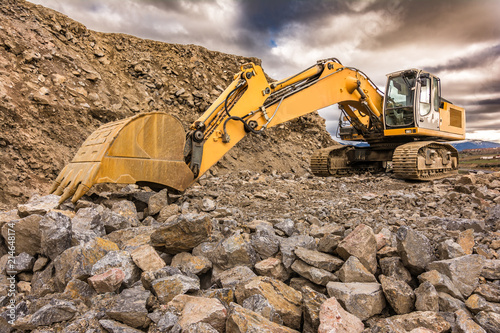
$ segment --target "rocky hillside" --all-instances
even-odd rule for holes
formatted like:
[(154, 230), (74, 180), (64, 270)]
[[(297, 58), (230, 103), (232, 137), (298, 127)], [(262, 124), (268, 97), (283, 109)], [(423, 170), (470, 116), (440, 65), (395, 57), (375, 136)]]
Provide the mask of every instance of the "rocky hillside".
[[(0, 208), (7, 208), (30, 197), (34, 193), (46, 193), (50, 183), (66, 163), (70, 161), (83, 140), (101, 124), (133, 115), (140, 112), (163, 111), (178, 116), (187, 128), (228, 85), (241, 64), (248, 62), (260, 63), (259, 59), (242, 57), (210, 51), (200, 46), (168, 44), (121, 34), (108, 34), (91, 31), (81, 24), (55, 11), (20, 0), (5, 0), (0, 3), (0, 172)], [(262, 137), (247, 137), (213, 171), (237, 168), (241, 166), (251, 170), (306, 173), (308, 167), (308, 159), (312, 150), (323, 145), (330, 145), (332, 141), (324, 126), (324, 120), (316, 114), (311, 114), (272, 130)], [(255, 147), (270, 147), (264, 150)]]
[(500, 182), (497, 174), (459, 176), (432, 183), (410, 183), (385, 176), (357, 176), (345, 179), (300, 177), (293, 174), (262, 174), (250, 171), (240, 171), (217, 176), (206, 176), (182, 195), (157, 192), (130, 185), (117, 192), (100, 192), (73, 205), (67, 202), (57, 209), (58, 196), (34, 197), (14, 210), (0, 213), (2, 241), (0, 248), (0, 280), (4, 287), (0, 291), (0, 328), (2, 332), (23, 331), (46, 332), (206, 332), (300, 332), (391, 333), (500, 332)]

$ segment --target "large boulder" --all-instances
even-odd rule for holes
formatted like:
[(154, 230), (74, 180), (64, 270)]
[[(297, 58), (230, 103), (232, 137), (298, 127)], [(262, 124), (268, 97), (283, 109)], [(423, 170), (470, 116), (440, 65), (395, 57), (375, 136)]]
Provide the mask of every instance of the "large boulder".
[(19, 216), (24, 217), (35, 214), (38, 215), (43, 215), (50, 211), (54, 209), (59, 205), (59, 201), (60, 197), (56, 195), (50, 195), (42, 196), (35, 194), (29, 199), (27, 203), (23, 204), (19, 204), (17, 207)]
[(237, 333), (262, 332), (265, 333), (299, 333), (296, 330), (277, 324), (250, 310), (246, 309), (235, 303), (230, 303), (230, 310), (226, 324), (226, 332)]
[(116, 296), (112, 306), (106, 310), (106, 315), (110, 318), (118, 321), (135, 328), (146, 328), (149, 324), (151, 320), (148, 317), (148, 311), (146, 306), (148, 298), (150, 297), (151, 293), (140, 286), (123, 290), (120, 294)]
[(257, 294), (261, 295), (268, 300), (281, 317), (285, 325), (294, 329), (299, 329), (302, 315), (302, 297), (301, 293), (292, 288), (280, 281), (267, 277), (257, 276), (244, 283), (237, 286), (235, 295), (237, 300), (240, 305), (247, 298), (253, 295)]
[(118, 250), (118, 246), (114, 243), (101, 238), (97, 238), (89, 242), (78, 246), (72, 247), (66, 250), (53, 261), (55, 272), (56, 283), (60, 286), (64, 287), (71, 279), (79, 279), (84, 280), (92, 275), (91, 273), (93, 265), (97, 262), (109, 252)]
[(192, 250), (192, 249), (208, 239), (212, 229), (212, 224), (210, 218), (207, 214), (197, 214), (192, 213), (188, 214), (180, 215), (172, 220), (164, 224), (151, 234), (151, 242), (154, 247), (164, 247), (166, 253), (175, 254)]
[(401, 226), (396, 233), (397, 244), (397, 248), (403, 263), (413, 274), (419, 274), (423, 272), (428, 264), (435, 259), (433, 252), (433, 249), (427, 237), (421, 233), (414, 230), (406, 226)]
[(336, 250), (340, 257), (346, 260), (351, 256), (357, 257), (362, 264), (372, 273), (375, 273), (377, 268), (377, 261), (376, 257), (377, 249), (377, 243), (372, 228), (363, 224), (358, 225), (352, 232), (339, 243)]
[(361, 333), (364, 329), (364, 325), (361, 320), (357, 317), (344, 310), (337, 300), (333, 296), (324, 302), (321, 306), (321, 309), (319, 314), (320, 324), (318, 331), (318, 333), (328, 333), (332, 332), (339, 333)]
[(225, 239), (217, 245), (209, 258), (219, 269), (226, 270), (238, 266), (247, 266), (252, 268), (258, 260), (258, 256), (250, 243), (245, 240), (241, 234), (237, 233)]
[(390, 277), (380, 275), (379, 277), (385, 297), (391, 306), (397, 314), (405, 314), (410, 312), (413, 310), (415, 301), (415, 296), (414, 292), (410, 286), (406, 282)]
[(337, 299), (345, 310), (363, 320), (365, 320), (373, 316), (382, 312), (386, 305), (385, 299), (381, 285), (377, 283), (349, 283), (331, 282), (327, 284), (328, 295)]
[(168, 308), (175, 308), (176, 312), (180, 313), (180, 317), (178, 323), (181, 329), (186, 330), (190, 325), (198, 323), (204, 323), (208, 324), (214, 328), (219, 332), (224, 332), (227, 314), (227, 310), (220, 301), (214, 298), (197, 297), (185, 295), (178, 295), (171, 300), (168, 304)]
[(71, 247), (72, 243), (72, 230), (71, 219), (67, 216), (59, 212), (52, 211), (46, 214), (39, 222), (39, 226), (41, 237), (41, 253), (53, 260), (65, 250)]
[(304, 333), (317, 333), (319, 328), (321, 319), (320, 314), (320, 310), (323, 303), (328, 299), (327, 296), (307, 286), (303, 286), (301, 290), (303, 297), (303, 315), (304, 319), (303, 330)]
[(479, 278), (483, 269), (484, 263), (484, 257), (477, 255), (468, 255), (456, 258), (432, 262), (427, 266), (429, 270), (435, 270), (448, 277), (461, 293), (463, 297), (468, 297), (479, 284)]
[(112, 268), (119, 268), (124, 272), (125, 276), (123, 280), (123, 284), (127, 287), (131, 287), (134, 283), (140, 280), (141, 274), (141, 270), (135, 264), (131, 256), (128, 252), (124, 251), (110, 251), (103, 257), (96, 262), (92, 267), (91, 274), (96, 275), (104, 273)]
[(41, 235), (39, 223), (43, 217), (39, 215), (30, 215), (21, 219), (6, 223), (2, 226), (1, 233), (8, 247), (14, 244), (15, 254), (17, 255), (23, 252), (25, 252), (33, 256), (41, 252)]

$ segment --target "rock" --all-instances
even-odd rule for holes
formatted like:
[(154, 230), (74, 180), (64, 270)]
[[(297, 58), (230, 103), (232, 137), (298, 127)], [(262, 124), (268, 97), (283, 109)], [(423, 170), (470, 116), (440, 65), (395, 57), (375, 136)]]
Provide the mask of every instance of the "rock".
[(301, 292), (304, 287), (308, 287), (320, 293), (325, 294), (326, 294), (326, 287), (312, 283), (311, 281), (305, 278), (301, 277), (295, 277), (290, 279), (289, 285), (294, 289)]
[(90, 307), (91, 305), (91, 300), (96, 296), (96, 292), (89, 285), (83, 281), (77, 279), (73, 279), (67, 284), (62, 295), (67, 299), (76, 300), (81, 300), (86, 305)]
[(47, 258), (43, 257), (39, 257), (35, 262), (33, 268), (33, 272), (37, 272), (42, 270), (47, 264), (49, 260)]
[(113, 305), (105, 311), (107, 316), (112, 319), (116, 320), (134, 328), (146, 328), (149, 324), (151, 320), (147, 317), (148, 313), (146, 305), (148, 299), (151, 295), (150, 291), (144, 290), (141, 286), (123, 290), (120, 294), (116, 296)]
[(285, 281), (289, 279), (290, 275), (280, 260), (276, 258), (269, 258), (256, 263), (254, 268), (259, 275), (263, 276), (267, 276), (281, 281)]
[(400, 258), (398, 257), (388, 257), (386, 258), (381, 258), (379, 261), (380, 267), (383, 275), (393, 277), (402, 281), (409, 283), (413, 280), (410, 272), (405, 268)]
[(475, 245), (474, 236), (474, 230), (472, 229), (467, 229), (467, 230), (460, 232), (457, 242), (460, 246), (465, 254), (469, 255), (473, 254), (473, 249)]
[(153, 246), (158, 247), (164, 246), (166, 252), (172, 254), (189, 251), (198, 245), (207, 240), (211, 232), (212, 225), (209, 216), (205, 214), (195, 214), (191, 213), (189, 214), (179, 215), (178, 217), (171, 221), (164, 224), (151, 234), (151, 242)]
[(174, 307), (180, 314), (178, 324), (184, 331), (189, 326), (193, 324), (202, 322), (210, 325), (219, 332), (223, 332), (225, 328), (225, 324), (227, 315), (227, 311), (226, 309), (219, 300), (211, 298), (198, 297), (183, 295), (178, 295), (171, 300), (168, 304), (168, 307)]
[(158, 222), (163, 223), (167, 221), (170, 217), (175, 216), (179, 214), (180, 210), (179, 206), (175, 204), (172, 204), (165, 206), (160, 210), (158, 218), (157, 217)]
[(126, 223), (122, 222), (118, 224), (109, 223), (114, 220), (107, 221), (106, 225), (108, 229), (113, 231), (129, 227), (135, 227), (139, 225), (139, 221), (137, 217), (137, 210), (135, 205), (130, 201), (126, 200), (123, 200), (113, 203), (111, 210), (113, 213), (118, 214), (125, 218)]
[(478, 220), (463, 218), (456, 218), (452, 219), (445, 219), (442, 222), (446, 227), (447, 230), (457, 230), (464, 231), (468, 229), (473, 229), (475, 233), (476, 232), (481, 232), (485, 230), (485, 221), (483, 220)]
[(377, 265), (376, 255), (377, 251), (377, 246), (375, 236), (371, 228), (363, 224), (362, 224), (357, 227), (346, 237), (340, 242), (336, 250), (340, 257), (346, 260), (351, 256), (357, 257), (362, 264), (372, 273), (376, 273)]
[(222, 302), (223, 305), (227, 308), (228, 308), (230, 303), (235, 301), (234, 296), (234, 288), (224, 288), (216, 289), (212, 288), (210, 289), (204, 290), (200, 290), (196, 292), (193, 293), (193, 295), (201, 297), (211, 298), (215, 298)]
[(66, 283), (63, 285), (55, 279), (55, 272), (54, 263), (52, 262), (42, 271), (37, 272), (33, 274), (32, 281), (32, 295), (35, 295), (39, 297), (42, 297), (48, 294), (54, 293), (54, 292), (63, 290)]
[(425, 281), (414, 291), (416, 300), (415, 303), (415, 309), (418, 311), (428, 311), (439, 312), (439, 297), (437, 292), (435, 288), (429, 281)]
[(18, 212), (19, 217), (25, 217), (31, 215), (43, 215), (50, 211), (54, 209), (59, 205), (59, 201), (60, 197), (56, 195), (50, 194), (52, 195), (41, 196), (35, 193), (29, 200), (26, 204), (20, 204), (17, 206)]
[[(461, 293), (463, 297), (468, 297), (477, 286), (479, 282), (479, 277), (483, 268), (484, 258), (479, 255), (468, 255), (457, 258), (432, 262), (427, 266), (429, 270), (435, 270), (448, 277)], [(462, 269), (467, 266), (467, 270)]]
[(41, 235), (39, 225), (42, 216), (38, 215), (31, 215), (16, 221), (12, 221), (9, 223), (2, 226), (1, 232), (3, 237), (9, 246), (9, 236), (13, 236), (15, 233), (15, 254), (17, 255), (24, 252), (34, 256), (41, 251)]
[(316, 284), (322, 285), (326, 285), (329, 281), (338, 281), (337, 277), (328, 271), (318, 268), (309, 265), (299, 259), (298, 259), (292, 264), (291, 269), (305, 278)]
[(157, 279), (151, 282), (151, 286), (154, 293), (162, 304), (166, 304), (172, 300), (175, 296), (179, 295), (184, 294), (191, 291), (196, 291), (200, 289), (200, 283), (199, 279), (198, 279), (180, 274), (176, 274), (174, 275), (165, 277)]
[(280, 238), (274, 233), (274, 229), (270, 225), (268, 228), (264, 227), (258, 227), (255, 233), (251, 237), (251, 245), (260, 256), (263, 259), (271, 257), (277, 253), (279, 249)]
[(458, 298), (462, 300), (464, 299), (459, 289), (458, 290), (449, 277), (435, 270), (431, 270), (422, 274), (418, 276), (418, 280), (422, 283), (426, 281), (430, 282), (435, 288), (437, 292), (442, 292), (447, 293), (454, 297)]
[(350, 256), (343, 265), (338, 272), (338, 277), (341, 281), (346, 283), (353, 282), (377, 282), (375, 276), (367, 270), (363, 264), (354, 256)]
[(207, 197), (206, 197), (202, 199), (202, 203), (201, 210), (205, 212), (210, 212), (215, 210), (216, 209), (216, 205), (214, 201), (211, 199)]
[(165, 312), (161, 317), (157, 323), (157, 329), (161, 332), (171, 332), (171, 330), (177, 323), (179, 319), (177, 315), (172, 312)]
[(62, 213), (52, 211), (46, 214), (39, 222), (41, 253), (45, 255), (52, 260), (53, 260), (65, 250), (71, 247), (72, 243), (72, 228), (71, 219)]
[(397, 248), (403, 263), (412, 273), (419, 274), (423, 272), (428, 264), (434, 260), (433, 249), (428, 239), (423, 234), (405, 226), (401, 226), (396, 233), (397, 244)]
[(438, 255), (440, 259), (451, 259), (466, 255), (466, 254), (461, 246), (457, 243), (450, 239), (447, 240), (439, 244), (438, 249)]
[(167, 266), (163, 268), (156, 271), (146, 271), (141, 274), (141, 281), (145, 289), (151, 290), (153, 281), (159, 279), (170, 276), (177, 275), (177, 274), (181, 275), (182, 273), (179, 269), (169, 266)]
[(303, 328), (303, 333), (314, 333), (318, 332), (318, 328), (320, 324), (320, 308), (327, 299), (325, 295), (316, 291), (308, 286), (304, 286), (301, 290), (302, 294), (303, 314), (304, 321)]
[(131, 218), (127, 218), (127, 217), (113, 211), (109, 209), (104, 209), (101, 215), (102, 223), (107, 234), (111, 233), (115, 231), (124, 229), (132, 227), (133, 222), (137, 227), (137, 222)]
[(136, 329), (126, 325), (113, 320), (104, 319), (100, 319), (102, 320), (99, 320), (99, 324), (107, 331), (111, 333), (143, 333), (143, 331)]
[(500, 315), (499, 313), (480, 311), (475, 317), (476, 320), (482, 327), (487, 333), (493, 333), (500, 332)]
[(296, 229), (295, 230), (295, 225), (292, 219), (285, 219), (284, 220), (274, 225), (275, 228), (285, 233), (286, 236), (291, 237)]
[(486, 300), (491, 302), (500, 303), (500, 285), (493, 283), (489, 282), (485, 282), (487, 283), (481, 284), (474, 290), (474, 293), (479, 295), (486, 299)]
[(294, 252), (296, 248), (301, 247), (308, 249), (314, 250), (316, 247), (316, 243), (313, 237), (305, 235), (298, 236), (292, 236), (288, 238), (282, 238), (280, 242), (280, 250), (282, 254), (282, 262), (286, 269), (289, 269), (295, 260), (296, 258), (295, 252)]
[(322, 238), (328, 235), (342, 236), (344, 235), (345, 227), (342, 225), (335, 223), (329, 223), (322, 226), (313, 225), (310, 230), (309, 235), (315, 238)]
[(343, 260), (329, 254), (324, 253), (313, 250), (308, 249), (301, 247), (295, 248), (295, 255), (299, 258), (306, 263), (310, 265), (330, 272), (338, 270), (343, 264)]
[(250, 244), (243, 238), (241, 234), (237, 233), (225, 239), (216, 246), (213, 253), (209, 258), (213, 264), (218, 266), (220, 269), (225, 270), (241, 265), (250, 267), (254, 266), (258, 259), (257, 254)]
[(259, 294), (257, 294), (249, 297), (244, 300), (242, 306), (245, 308), (255, 312), (267, 319), (278, 324), (282, 325), (283, 321), (280, 316), (266, 298)]
[(188, 274), (193, 274), (197, 275), (205, 273), (212, 268), (212, 262), (205, 257), (201, 256), (194, 256), (187, 252), (183, 252), (175, 255), (172, 259), (171, 266), (174, 267), (179, 268), (183, 273)]
[[(398, 315), (386, 318), (380, 320), (372, 327), (372, 331), (377, 332), (409, 332), (419, 328), (424, 328), (430, 330), (433, 332), (442, 333), (449, 332), (451, 328), (450, 324), (440, 315), (434, 312), (426, 311), (427, 312), (416, 311), (411, 313), (402, 315)], [(389, 328), (393, 330), (388, 330)]]
[(500, 313), (500, 304), (495, 303), (486, 301), (482, 296), (475, 294), (473, 294), (467, 299), (465, 303), (466, 307), (474, 313), (477, 313), (481, 311), (493, 312)]
[(238, 303), (242, 303), (247, 298), (253, 295), (259, 294), (268, 300), (281, 317), (285, 325), (294, 329), (299, 329), (301, 321), (302, 311), (301, 307), (302, 297), (301, 293), (283, 283), (283, 282), (267, 277), (257, 276), (244, 283), (237, 286), (235, 294)]
[(152, 246), (148, 245), (142, 245), (131, 252), (130, 255), (134, 263), (143, 271), (155, 271), (162, 268), (166, 266), (165, 262), (161, 258)]
[(140, 280), (141, 272), (139, 268), (135, 264), (131, 256), (128, 252), (124, 251), (110, 251), (103, 257), (96, 262), (92, 267), (91, 274), (96, 275), (104, 273), (112, 268), (119, 268), (124, 272), (125, 276), (123, 280), (124, 287), (130, 287), (136, 282)]
[(55, 270), (55, 275), (58, 286), (65, 286), (73, 278), (84, 280), (94, 274), (91, 273), (93, 265), (97, 262), (109, 252), (118, 250), (118, 246), (114, 243), (97, 237), (96, 239), (82, 245), (72, 247), (66, 250), (53, 261)]
[(185, 333), (218, 333), (218, 332), (214, 327), (209, 324), (202, 322), (197, 322), (199, 323), (194, 323), (187, 326), (182, 332)]
[(319, 251), (326, 253), (333, 253), (335, 252), (338, 245), (342, 239), (342, 236), (330, 234), (326, 234), (318, 241), (318, 245), (317, 246)]
[(442, 292), (438, 292), (439, 302), (439, 308), (441, 312), (452, 312), (456, 311), (460, 309), (467, 309), (464, 303), (460, 300), (449, 295), (449, 294)]
[[(35, 258), (29, 254), (24, 252), (14, 257), (14, 267), (13, 271), (19, 273), (27, 271), (32, 271), (35, 262)], [(9, 266), (7, 270), (11, 270)]]
[(331, 282), (327, 284), (328, 295), (337, 299), (345, 310), (362, 320), (366, 320), (374, 315), (382, 312), (386, 305), (385, 299), (381, 285), (377, 283), (349, 283)]
[(220, 280), (220, 284), (221, 284), (223, 288), (234, 288), (239, 284), (247, 281), (257, 276), (251, 269), (245, 266), (237, 266), (225, 271), (224, 271), (217, 275), (217, 280)]
[(226, 323), (226, 333), (248, 333), (252, 332), (273, 333), (298, 333), (298, 331), (292, 329), (284, 326), (282, 326), (270, 321), (262, 316), (235, 303), (230, 303), (230, 311)]
[(391, 306), (397, 314), (405, 314), (410, 312), (413, 310), (415, 301), (415, 295), (412, 289), (408, 284), (403, 281), (390, 277), (380, 275), (379, 277), (385, 297)]
[(102, 293), (113, 292), (117, 290), (121, 285), (125, 278), (125, 274), (122, 269), (118, 268), (112, 268), (103, 273), (99, 274), (93, 276), (88, 279), (89, 284), (92, 286), (97, 293)]
[(459, 332), (470, 333), (485, 333), (487, 332), (476, 323), (474, 321), (464, 310), (459, 310), (455, 312), (456, 320), (457, 331)]
[(148, 205), (148, 211), (150, 215), (154, 215), (160, 212), (161, 209), (169, 204), (168, 199), (168, 191), (169, 190), (165, 189), (153, 195), (149, 198)]
[(364, 329), (364, 325), (361, 320), (357, 317), (344, 310), (337, 300), (333, 296), (324, 302), (321, 306), (321, 309), (319, 315), (321, 323), (317, 332), (320, 333), (328, 333), (332, 332), (341, 333), (361, 333)]
[(32, 314), (25, 317), (21, 317), (14, 323), (13, 327), (22, 330), (32, 330), (40, 326), (48, 326), (60, 322), (67, 321), (73, 318), (78, 311), (73, 302), (57, 299), (52, 299), (48, 304), (42, 307)]
[(500, 260), (496, 259), (498, 260), (486, 260), (484, 261), (484, 265), (481, 272), (481, 276), (487, 279), (492, 280), (500, 280)]
[(104, 210), (104, 208), (100, 206), (92, 207), (84, 208), (80, 209), (75, 216), (71, 220), (72, 228), (71, 226), (72, 236), (72, 244), (77, 245), (88, 242), (97, 237), (104, 236), (106, 233), (101, 215)]

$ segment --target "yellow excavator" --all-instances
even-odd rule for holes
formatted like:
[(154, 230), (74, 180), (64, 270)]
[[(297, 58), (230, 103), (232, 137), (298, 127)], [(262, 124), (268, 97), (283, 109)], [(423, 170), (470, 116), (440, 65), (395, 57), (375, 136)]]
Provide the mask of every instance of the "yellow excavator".
[(458, 171), (458, 151), (444, 141), (461, 140), (465, 138), (465, 110), (442, 98), (439, 78), (423, 70), (411, 69), (388, 74), (385, 94), (360, 70), (344, 66), (334, 58), (319, 61), (309, 68), (295, 75), (280, 81), (269, 83), (261, 67), (251, 63), (245, 64), (228, 87), (186, 133), (180, 121), (173, 116), (162, 112), (143, 113), (133, 117), (104, 125), (90, 135), (69, 164), (64, 167), (50, 191), (61, 196), (61, 202), (71, 197), (74, 203), (96, 183), (157, 184), (182, 192), (200, 177), (239, 141), (249, 133), (261, 134), (268, 128), (337, 103), (342, 113), (338, 133), (342, 140), (367, 142), (369, 146), (338, 145), (313, 152), (311, 159), (311, 171), (318, 176), (339, 176), (368, 171), (382, 171), (391, 163), (395, 176), (404, 179), (425, 180), (443, 178)]

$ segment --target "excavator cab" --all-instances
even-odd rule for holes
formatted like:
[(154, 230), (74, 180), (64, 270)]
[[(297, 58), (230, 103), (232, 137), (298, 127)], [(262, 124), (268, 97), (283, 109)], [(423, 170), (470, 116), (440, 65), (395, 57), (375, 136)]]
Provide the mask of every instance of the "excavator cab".
[(431, 74), (417, 69), (413, 69), (389, 74), (386, 89), (384, 108), (385, 128), (388, 129), (417, 127), (429, 129), (439, 130), (440, 119), (439, 110), (441, 101), (440, 98), (440, 80)]

